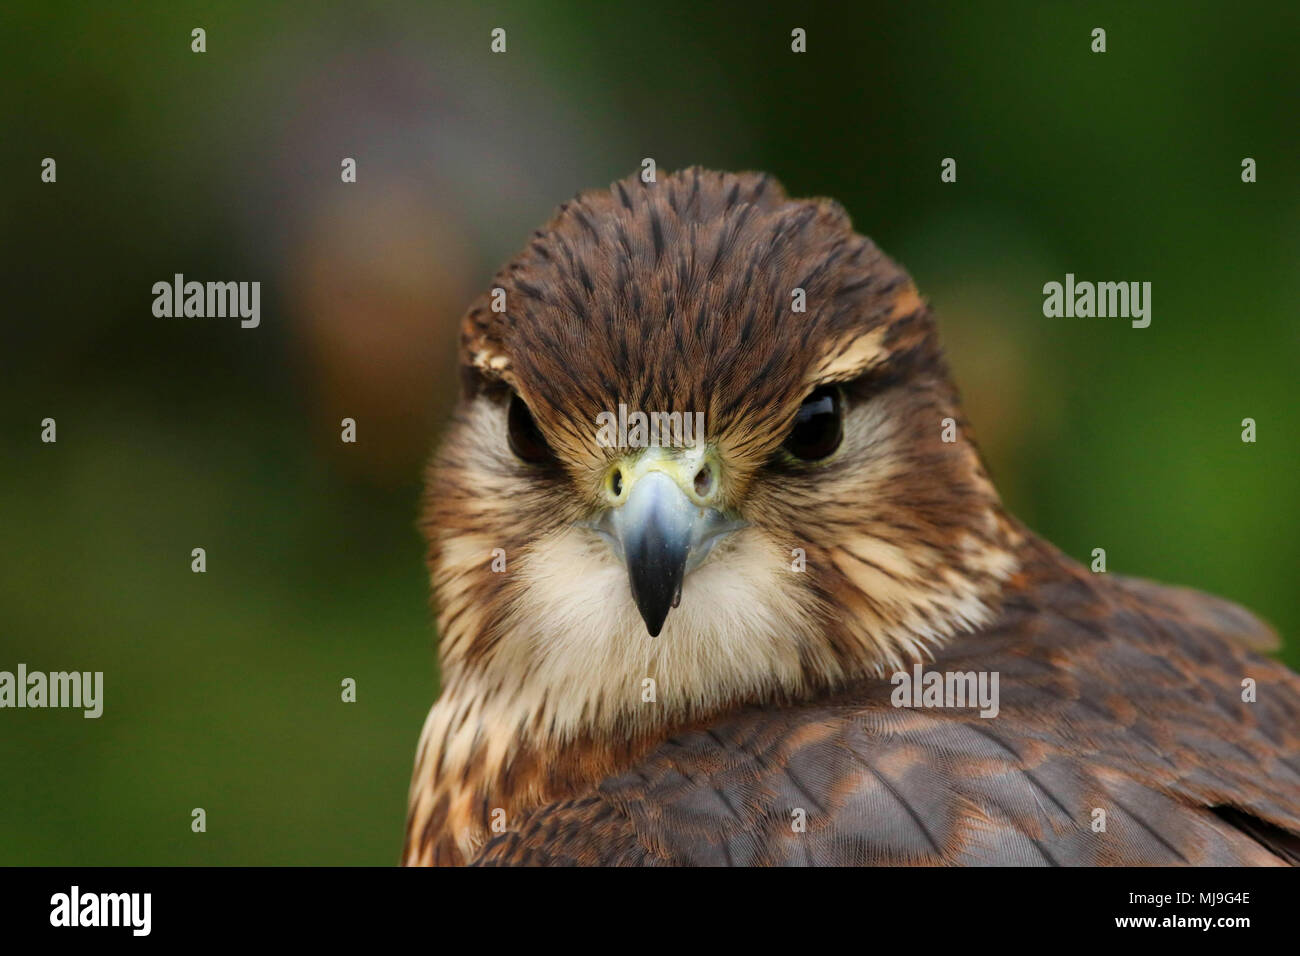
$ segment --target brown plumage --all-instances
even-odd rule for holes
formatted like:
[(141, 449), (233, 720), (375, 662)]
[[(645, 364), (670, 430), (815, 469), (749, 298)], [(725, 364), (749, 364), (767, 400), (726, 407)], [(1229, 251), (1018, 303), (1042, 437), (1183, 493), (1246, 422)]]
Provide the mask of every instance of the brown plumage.
[[(832, 201), (790, 201), (771, 178), (688, 170), (646, 185), (635, 177), (567, 203), (467, 314), (462, 340), (464, 395), (448, 438), (429, 471), (425, 525), (440, 628), (443, 689), (421, 736), (412, 786), (404, 862), (520, 864), (1276, 863), (1300, 861), (1300, 678), (1259, 654), (1274, 638), (1248, 613), (1215, 597), (1084, 570), (1005, 514), (981, 461), (941, 355), (932, 315), (906, 275), (852, 228)], [(997, 674), (997, 715), (981, 717), (979, 706), (896, 707), (892, 675), (920, 662), (927, 672)], [(622, 406), (648, 412), (703, 413), (704, 442), (684, 448), (605, 448), (596, 423)]]

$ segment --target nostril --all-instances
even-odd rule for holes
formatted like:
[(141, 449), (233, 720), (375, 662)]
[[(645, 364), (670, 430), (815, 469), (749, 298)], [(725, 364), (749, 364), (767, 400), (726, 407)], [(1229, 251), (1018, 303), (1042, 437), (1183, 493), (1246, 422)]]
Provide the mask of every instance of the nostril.
[(712, 472), (707, 463), (698, 470), (694, 478), (694, 488), (697, 495), (701, 497), (706, 497), (712, 489), (713, 485), (713, 477)]
[(617, 498), (621, 494), (623, 483), (621, 471), (616, 468), (611, 475), (611, 490), (613, 495)]

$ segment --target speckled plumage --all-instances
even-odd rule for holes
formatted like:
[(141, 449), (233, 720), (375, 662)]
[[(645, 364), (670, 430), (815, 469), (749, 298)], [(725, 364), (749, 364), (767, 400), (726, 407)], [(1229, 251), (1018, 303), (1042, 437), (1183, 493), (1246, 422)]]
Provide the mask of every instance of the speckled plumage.
[[(518, 864), (1295, 863), (1300, 829), (1300, 678), (1256, 653), (1272, 636), (1244, 610), (1197, 593), (1085, 571), (1006, 515), (986, 474), (941, 356), (932, 315), (904, 273), (858, 234), (834, 202), (788, 200), (770, 178), (690, 170), (645, 185), (634, 177), (572, 201), (491, 284), (505, 291), (506, 311), (493, 312), (488, 294), (468, 312), (463, 337), (464, 398), (428, 481), (425, 525), (442, 642), (443, 694), (425, 722), (412, 783), (405, 862)], [(600, 484), (618, 453), (595, 442), (594, 417), (618, 405), (704, 414), (709, 447), (721, 463), (719, 500), (747, 522), (690, 575), (660, 637), (646, 635), (616, 561), (582, 523), (600, 507)], [(998, 671), (1002, 705), (993, 719), (969, 709), (894, 708), (888, 674), (918, 661), (929, 670)], [(791, 461), (779, 449), (803, 398), (825, 382), (841, 386), (846, 404), (843, 447), (817, 465)], [(512, 390), (528, 404), (555, 460), (530, 466), (512, 457), (505, 439), (505, 401)], [(792, 289), (806, 291), (807, 313), (791, 311)], [(1258, 701), (1241, 701), (1245, 677), (1258, 682)], [(645, 678), (656, 680), (657, 699), (643, 700)], [(490, 569), (495, 548), (506, 557), (504, 573)], [(1106, 831), (1094, 830), (1095, 810), (1106, 811)], [(959, 440), (940, 439), (949, 418)]]

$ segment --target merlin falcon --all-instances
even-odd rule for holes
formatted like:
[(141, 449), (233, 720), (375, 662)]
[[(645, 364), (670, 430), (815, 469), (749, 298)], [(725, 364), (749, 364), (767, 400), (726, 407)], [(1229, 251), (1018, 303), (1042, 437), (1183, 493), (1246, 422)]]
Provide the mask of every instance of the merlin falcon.
[[(438, 619), (441, 689), (418, 740), (402, 862), (411, 865), (1286, 865), (1300, 862), (1300, 677), (1266, 656), (1277, 637), (1249, 612), (1211, 595), (1085, 569), (1006, 513), (990, 480), (941, 351), (934, 316), (906, 273), (853, 228), (837, 202), (789, 199), (772, 177), (688, 169), (646, 184), (637, 175), (564, 204), (469, 310), (460, 333), (462, 398), (428, 473), (421, 520)], [(690, 441), (639, 440), (628, 413), (703, 424)], [(996, 689), (996, 703), (949, 698), (968, 676)], [(898, 693), (902, 679), (934, 674), (943, 693)], [(619, 440), (610, 442), (597, 423), (619, 415)]]

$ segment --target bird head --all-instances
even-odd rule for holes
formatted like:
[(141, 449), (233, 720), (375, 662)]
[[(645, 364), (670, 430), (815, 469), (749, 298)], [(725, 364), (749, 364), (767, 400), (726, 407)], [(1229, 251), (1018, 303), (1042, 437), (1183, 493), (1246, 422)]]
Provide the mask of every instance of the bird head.
[(423, 520), (440, 623), (444, 678), (519, 701), (519, 721), (558, 733), (684, 716), (771, 694), (792, 695), (912, 663), (930, 646), (987, 620), (1001, 582), (1015, 570), (1012, 530), (985, 473), (941, 355), (933, 316), (906, 274), (852, 227), (842, 207), (829, 200), (792, 201), (769, 176), (686, 170), (647, 184), (636, 176), (567, 202), (493, 281), (465, 318), (462, 335), (462, 399), (427, 481)]

